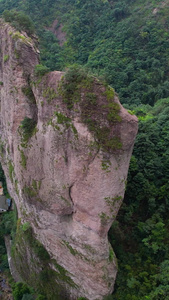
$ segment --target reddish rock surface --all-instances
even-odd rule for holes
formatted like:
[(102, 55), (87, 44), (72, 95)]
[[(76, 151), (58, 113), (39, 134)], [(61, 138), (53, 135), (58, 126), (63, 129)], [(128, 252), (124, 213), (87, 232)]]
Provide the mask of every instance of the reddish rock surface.
[[(18, 214), (22, 221), (30, 223), (37, 237), (56, 261), (68, 271), (77, 287), (69, 289), (70, 300), (82, 296), (92, 300), (100, 299), (113, 291), (117, 270), (116, 258), (108, 241), (107, 234), (110, 227), (117, 214), (123, 198), (129, 163), (137, 130), (137, 118), (129, 114), (119, 103), (119, 111), (120, 121), (110, 128), (111, 135), (119, 137), (122, 146), (119, 150), (110, 152), (95, 146), (95, 136), (82, 121), (80, 104), (76, 104), (72, 110), (68, 109), (57, 89), (63, 73), (55, 71), (47, 74), (41, 78), (34, 76), (34, 67), (39, 63), (38, 52), (34, 42), (23, 33), (19, 35), (7, 24), (0, 23), (1, 47), (0, 68), (1, 118), (1, 160), (5, 173), (10, 194), (16, 202)], [(24, 146), (20, 126), (25, 117), (35, 120), (37, 125), (34, 133)], [(105, 99), (104, 92), (106, 88), (95, 80), (94, 87), (100, 103)], [(58, 122), (58, 113), (71, 119), (68, 125)], [(33, 102), (24, 91), (23, 87), (30, 87), (33, 93)], [(102, 123), (106, 122), (102, 113), (96, 108), (96, 118), (98, 113), (98, 118), (103, 117)], [(80, 97), (83, 101), (84, 90)], [(113, 101), (118, 102), (117, 95)]]

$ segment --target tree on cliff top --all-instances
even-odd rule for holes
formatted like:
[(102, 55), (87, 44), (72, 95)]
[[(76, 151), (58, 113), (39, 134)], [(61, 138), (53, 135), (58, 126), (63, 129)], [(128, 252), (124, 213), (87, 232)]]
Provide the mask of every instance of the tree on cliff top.
[(15, 10), (8, 11), (10, 10), (5, 10), (3, 13), (4, 20), (7, 22), (12, 23), (10, 24), (16, 28), (16, 29), (20, 31), (21, 30), (25, 31), (29, 34), (33, 34), (35, 30), (34, 27), (32, 20), (26, 15), (22, 12), (19, 12)]

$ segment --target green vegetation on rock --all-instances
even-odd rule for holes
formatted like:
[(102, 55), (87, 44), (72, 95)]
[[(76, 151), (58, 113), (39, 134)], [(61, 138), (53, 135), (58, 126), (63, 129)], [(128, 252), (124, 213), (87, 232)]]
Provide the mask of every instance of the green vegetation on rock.
[[(29, 286), (33, 287), (36, 293), (38, 292), (42, 294), (46, 300), (51, 300), (57, 297), (57, 299), (67, 299), (63, 291), (62, 286), (63, 281), (70, 286), (75, 288), (76, 286), (66, 270), (54, 260), (51, 260), (49, 254), (41, 243), (36, 239), (34, 235), (31, 227), (29, 223), (27, 222), (22, 225), (20, 220), (18, 218), (16, 235), (12, 250), (12, 255), (17, 268), (19, 272)], [(31, 259), (29, 260), (26, 255), (28, 248), (30, 255)], [(30, 294), (30, 288), (28, 288), (28, 294)], [(54, 268), (51, 268), (51, 262), (52, 264)], [(17, 288), (15, 286), (14, 292)], [(39, 297), (40, 300), (40, 294)]]
[(21, 30), (25, 31), (29, 34), (33, 34), (34, 32), (34, 26), (30, 18), (22, 12), (19, 12), (15, 10), (8, 11), (10, 10), (5, 10), (3, 13), (4, 20), (7, 22), (11, 23), (12, 26), (16, 28), (16, 29), (20, 31)]
[[(66, 73), (62, 79), (60, 85), (58, 89), (58, 93), (62, 96), (63, 100), (67, 105), (68, 109), (76, 109), (79, 105), (81, 112), (81, 118), (83, 123), (88, 127), (89, 131), (91, 131), (95, 138), (97, 146), (102, 148), (104, 151), (111, 152), (119, 150), (123, 147), (119, 136), (111, 136), (111, 127), (115, 125), (116, 123), (121, 122), (121, 118), (119, 114), (120, 109), (120, 105), (114, 99), (115, 95), (113, 89), (106, 85), (104, 87), (104, 92), (101, 92), (102, 86), (103, 84), (94, 77), (78, 66), (71, 66)], [(100, 92), (102, 97), (100, 101)], [(104, 120), (103, 117), (103, 111), (104, 113)]]
[(20, 163), (23, 168), (26, 169), (27, 159), (25, 155), (23, 150), (20, 150), (21, 159)]
[(41, 64), (39, 64), (35, 66), (35, 75), (41, 77), (45, 75), (45, 74), (49, 72), (49, 68)]
[(7, 54), (5, 55), (4, 56), (4, 62), (7, 62), (9, 59), (9, 55)]
[(35, 132), (36, 126), (36, 121), (30, 118), (26, 117), (25, 117), (23, 121), (21, 122), (20, 129), (22, 141), (22, 145), (25, 146), (28, 142), (31, 137), (32, 137)]
[(11, 161), (8, 162), (8, 166), (9, 176), (12, 183), (13, 183), (14, 169), (14, 167)]
[(30, 85), (29, 85), (22, 87), (22, 92), (27, 96), (31, 103), (36, 104), (36, 102), (35, 97), (31, 88)]

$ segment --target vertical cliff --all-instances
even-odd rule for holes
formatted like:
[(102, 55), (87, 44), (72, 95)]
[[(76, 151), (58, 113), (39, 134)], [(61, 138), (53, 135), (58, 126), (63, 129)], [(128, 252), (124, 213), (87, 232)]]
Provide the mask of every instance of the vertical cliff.
[[(137, 118), (129, 114), (121, 105), (113, 89), (101, 83), (95, 78), (86, 74), (80, 70), (71, 68), (66, 74), (56, 71), (44, 74), (45, 70), (39, 64), (38, 51), (36, 47), (36, 40), (29, 37), (24, 33), (16, 32), (10, 25), (0, 22), (0, 57), (1, 135), (0, 147), (2, 164), (6, 177), (9, 191), (16, 203), (19, 218), (17, 234), (15, 244), (14, 259), (23, 279), (43, 291), (43, 285), (44, 267), (41, 263), (35, 248), (42, 249), (42, 245), (49, 252), (50, 260), (44, 249), (45, 256), (41, 255), (42, 261), (46, 260), (48, 266), (45, 276), (52, 277), (54, 283), (61, 287), (59, 294), (62, 298), (75, 299), (82, 296), (91, 300), (102, 299), (106, 295), (113, 291), (117, 268), (116, 258), (107, 238), (108, 231), (119, 210), (124, 194), (128, 168), (137, 129)], [(36, 282), (40, 273), (42, 284)], [(47, 299), (54, 299), (51, 293)]]

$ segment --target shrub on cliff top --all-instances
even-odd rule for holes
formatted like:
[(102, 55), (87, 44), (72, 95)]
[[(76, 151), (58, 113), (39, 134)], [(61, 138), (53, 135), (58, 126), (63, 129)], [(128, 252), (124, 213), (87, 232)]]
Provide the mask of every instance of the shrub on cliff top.
[(36, 64), (34, 71), (35, 69), (35, 75), (38, 76), (42, 77), (43, 76), (47, 73), (49, 72), (49, 68), (40, 64), (38, 64), (37, 66)]
[(17, 30), (21, 31), (21, 30), (25, 31), (29, 34), (33, 34), (35, 30), (34, 27), (32, 20), (26, 15), (22, 12), (19, 12), (15, 10), (5, 10), (3, 13), (3, 17), (5, 21), (11, 23), (11, 25), (17, 29)]
[(68, 105), (66, 106), (70, 109), (73, 108), (74, 103), (80, 101), (80, 94), (79, 89), (82, 85), (86, 87), (87, 85), (90, 85), (91, 80), (93, 84), (93, 78), (90, 77), (84, 69), (80, 66), (76, 65), (72, 65), (66, 72), (64, 76), (58, 89), (59, 94), (63, 97), (63, 101)]
[(114, 89), (104, 83), (101, 82), (93, 76), (88, 74), (88, 72), (84, 69), (79, 66), (75, 65), (69, 68), (62, 79), (58, 89), (59, 94), (62, 96), (63, 100), (67, 105), (68, 109), (73, 109), (75, 104), (79, 102), (79, 106), (81, 114), (81, 119), (84, 124), (86, 124), (90, 132), (92, 132), (95, 138), (96, 145), (106, 151), (110, 152), (118, 150), (122, 148), (122, 144), (118, 133), (118, 131), (116, 135), (112, 135), (111, 128), (116, 124), (122, 120), (120, 114), (120, 106), (115, 100), (115, 94)]

